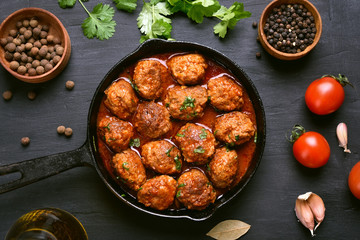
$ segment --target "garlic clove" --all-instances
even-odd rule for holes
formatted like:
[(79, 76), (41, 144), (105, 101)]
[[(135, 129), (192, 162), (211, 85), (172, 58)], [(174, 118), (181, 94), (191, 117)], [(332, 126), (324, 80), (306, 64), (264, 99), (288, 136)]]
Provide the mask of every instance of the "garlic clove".
[(347, 132), (347, 127), (345, 123), (339, 123), (336, 129), (336, 132), (339, 143), (339, 147), (343, 147), (344, 148), (344, 152), (351, 153), (350, 149), (347, 148), (348, 139)]
[(300, 198), (301, 194), (296, 200), (295, 207), (295, 212), (298, 219), (304, 226), (310, 230), (312, 236), (314, 236), (314, 216), (309, 205), (306, 200), (301, 197)]
[(312, 193), (306, 200), (314, 216), (315, 220), (317, 223), (317, 224), (314, 229), (314, 232), (320, 224), (324, 219), (325, 215), (325, 206), (323, 201), (321, 197), (314, 193)]

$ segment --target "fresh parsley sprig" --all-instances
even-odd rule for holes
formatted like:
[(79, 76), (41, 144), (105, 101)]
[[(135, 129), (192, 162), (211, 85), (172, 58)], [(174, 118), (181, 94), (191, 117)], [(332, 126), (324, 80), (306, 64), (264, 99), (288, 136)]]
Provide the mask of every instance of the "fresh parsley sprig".
[(90, 13), (82, 2), (83, 1), (79, 0), (80, 3), (89, 16), (83, 21), (82, 26), (83, 32), (86, 37), (90, 39), (95, 37), (101, 40), (108, 39), (114, 35), (116, 23), (113, 18), (115, 11), (110, 5), (106, 4), (99, 3), (94, 7), (92, 12)]

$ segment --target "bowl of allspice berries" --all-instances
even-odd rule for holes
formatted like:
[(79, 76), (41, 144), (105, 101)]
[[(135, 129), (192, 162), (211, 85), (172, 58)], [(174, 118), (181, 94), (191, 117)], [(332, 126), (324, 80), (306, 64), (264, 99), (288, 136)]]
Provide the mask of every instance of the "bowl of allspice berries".
[(322, 21), (319, 13), (313, 4), (306, 0), (274, 0), (266, 6), (260, 18), (258, 30), (259, 40), (266, 51), (271, 55), (282, 60), (296, 60), (308, 54), (316, 45), (319, 41), (322, 31)]
[(58, 18), (48, 11), (38, 8), (23, 8), (9, 15), (0, 25), (0, 62), (7, 71), (19, 80), (30, 83), (39, 83), (47, 81), (54, 78), (64, 69), (68, 62), (71, 54), (71, 44), (69, 36), (65, 28)]

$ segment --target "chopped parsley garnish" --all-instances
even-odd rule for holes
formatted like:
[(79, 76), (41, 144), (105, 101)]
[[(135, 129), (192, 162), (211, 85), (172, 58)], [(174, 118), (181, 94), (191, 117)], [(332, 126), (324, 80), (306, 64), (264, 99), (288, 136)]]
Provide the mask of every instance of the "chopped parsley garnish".
[(122, 165), (122, 168), (126, 170), (129, 170), (129, 167), (127, 167), (128, 163), (126, 162), (125, 161)]
[(198, 146), (195, 150), (194, 148), (194, 153), (201, 153), (201, 154), (205, 152), (205, 148), (204, 150), (202, 146)]
[(182, 104), (181, 108), (180, 106), (180, 111), (182, 111), (189, 107), (193, 108), (196, 106), (194, 105), (195, 99), (190, 96), (187, 96)]
[(184, 137), (186, 135), (182, 134), (178, 133), (178, 134), (175, 135), (179, 137)]
[(202, 128), (201, 130), (202, 132), (203, 133), (199, 134), (199, 137), (202, 139), (206, 139), (207, 138), (207, 134), (206, 129)]
[(182, 167), (180, 159), (178, 155), (174, 158), (175, 164), (176, 171), (177, 170), (181, 170), (181, 166)]
[(187, 185), (184, 183), (182, 183), (177, 186), (179, 187), (183, 187)]
[(239, 135), (235, 135), (235, 139), (237, 142), (240, 138), (240, 136)]
[(138, 138), (134, 138), (136, 139), (131, 139), (129, 144), (131, 148), (132, 147), (140, 147), (140, 139)]
[(166, 155), (169, 157), (170, 157), (170, 153), (174, 147), (173, 145), (171, 148), (166, 151)]
[(165, 107), (169, 107), (170, 105), (170, 103), (165, 103)]
[(215, 130), (214, 133), (215, 136), (216, 134), (218, 131), (219, 130)]
[(110, 132), (110, 125), (109, 127), (110, 123), (108, 123), (107, 126), (102, 127), (105, 128), (109, 130)]
[(179, 198), (181, 195), (181, 190), (179, 190), (176, 195), (176, 198)]

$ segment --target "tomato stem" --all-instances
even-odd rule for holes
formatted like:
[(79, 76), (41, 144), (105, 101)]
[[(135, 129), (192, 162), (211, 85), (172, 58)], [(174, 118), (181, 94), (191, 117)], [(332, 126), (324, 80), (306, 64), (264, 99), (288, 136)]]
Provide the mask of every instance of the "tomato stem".
[(289, 141), (293, 143), (302, 135), (305, 133), (305, 128), (302, 126), (298, 124), (295, 124), (292, 129), (291, 132), (291, 134), (288, 138), (287, 136), (288, 141)]
[(324, 77), (329, 77), (333, 78), (339, 82), (343, 87), (347, 85), (350, 85), (352, 88), (353, 86), (345, 75), (341, 74), (340, 73), (338, 77), (337, 77), (333, 75), (329, 74), (321, 76)]

